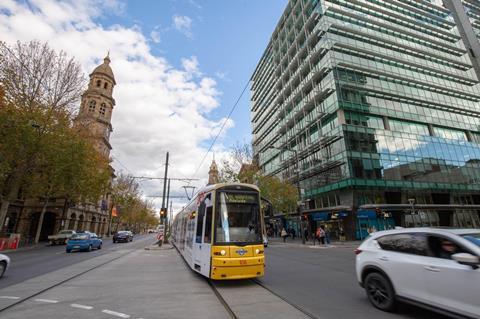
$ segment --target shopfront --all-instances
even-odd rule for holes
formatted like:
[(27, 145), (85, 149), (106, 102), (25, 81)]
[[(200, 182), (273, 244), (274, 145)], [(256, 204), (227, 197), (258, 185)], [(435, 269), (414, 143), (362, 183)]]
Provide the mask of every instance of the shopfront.
[(382, 211), (372, 210), (365, 210), (361, 209), (356, 212), (356, 238), (361, 240), (368, 236), (372, 232), (380, 230), (386, 230), (395, 228), (395, 222), (393, 218), (391, 213)]
[(345, 234), (345, 220), (348, 216), (348, 211), (340, 211), (338, 212), (319, 212), (311, 213), (310, 216), (314, 227), (313, 231), (316, 231), (317, 227), (322, 227), (330, 231), (330, 238), (334, 240), (339, 240), (344, 238)]

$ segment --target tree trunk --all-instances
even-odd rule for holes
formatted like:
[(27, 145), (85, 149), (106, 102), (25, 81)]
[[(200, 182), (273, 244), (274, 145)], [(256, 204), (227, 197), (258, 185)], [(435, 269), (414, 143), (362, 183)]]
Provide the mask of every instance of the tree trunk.
[(3, 233), (5, 220), (7, 216), (8, 209), (9, 207), (10, 201), (6, 200), (3, 200), (0, 207), (0, 233)]
[(42, 209), (38, 224), (36, 234), (34, 243), (37, 244), (38, 244), (40, 237), (43, 224), (43, 220), (45, 215), (48, 203), (49, 197), (45, 198), (45, 202)]

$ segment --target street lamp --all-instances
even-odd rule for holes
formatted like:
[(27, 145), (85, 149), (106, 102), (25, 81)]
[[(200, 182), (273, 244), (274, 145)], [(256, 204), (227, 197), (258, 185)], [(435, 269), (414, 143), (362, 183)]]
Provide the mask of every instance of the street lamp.
[(302, 215), (302, 207), (301, 198), (300, 177), (300, 173), (299, 175), (300, 165), (297, 150), (292, 149), (280, 148), (271, 145), (266, 149), (275, 149), (283, 151), (289, 151), (294, 152), (296, 164), (296, 183), (298, 195), (299, 203), (297, 203), (297, 210), (299, 215), (300, 221), (301, 236), (302, 240), (302, 244), (305, 244), (305, 237), (303, 224)]

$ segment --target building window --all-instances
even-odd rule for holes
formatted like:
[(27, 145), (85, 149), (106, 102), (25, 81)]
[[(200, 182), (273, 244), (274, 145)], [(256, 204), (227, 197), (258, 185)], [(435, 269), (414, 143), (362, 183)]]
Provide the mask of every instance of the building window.
[(101, 81), (99, 80), (97, 80), (96, 85), (97, 83), (97, 87), (101, 87)]
[(89, 112), (94, 112), (96, 107), (96, 101), (92, 100), (91, 100), (89, 104)]
[(104, 89), (107, 89), (108, 88), (108, 84), (106, 81), (104, 84)]
[(99, 111), (102, 116), (105, 116), (106, 108), (106, 104), (104, 103), (102, 103), (100, 107), (100, 110)]

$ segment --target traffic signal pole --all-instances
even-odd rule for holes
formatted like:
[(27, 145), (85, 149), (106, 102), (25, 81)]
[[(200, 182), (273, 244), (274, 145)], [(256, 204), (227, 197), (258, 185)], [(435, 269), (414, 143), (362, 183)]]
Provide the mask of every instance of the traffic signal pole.
[(166, 221), (166, 209), (165, 205), (167, 186), (168, 167), (169, 163), (169, 152), (166, 153), (166, 158), (165, 169), (163, 190), (162, 203), (160, 213), (161, 224), (163, 224), (164, 228), (163, 241), (165, 240), (166, 230), (165, 219)]

